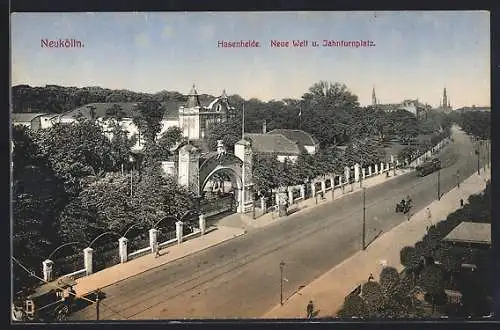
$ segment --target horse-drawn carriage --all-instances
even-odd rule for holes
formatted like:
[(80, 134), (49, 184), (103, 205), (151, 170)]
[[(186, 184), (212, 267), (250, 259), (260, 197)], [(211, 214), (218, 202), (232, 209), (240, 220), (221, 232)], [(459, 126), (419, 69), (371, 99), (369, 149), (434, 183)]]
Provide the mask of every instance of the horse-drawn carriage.
[(412, 204), (412, 199), (409, 197), (408, 196), (406, 200), (404, 199), (396, 205), (395, 212), (398, 213), (402, 212), (404, 214), (408, 214), (413, 205)]
[(66, 319), (71, 310), (75, 297), (75, 292), (72, 287), (76, 285), (75, 280), (65, 277), (53, 282), (44, 284), (36, 289), (30, 294), (19, 302), (14, 304), (12, 314), (14, 321), (38, 321), (45, 322), (62, 321)]

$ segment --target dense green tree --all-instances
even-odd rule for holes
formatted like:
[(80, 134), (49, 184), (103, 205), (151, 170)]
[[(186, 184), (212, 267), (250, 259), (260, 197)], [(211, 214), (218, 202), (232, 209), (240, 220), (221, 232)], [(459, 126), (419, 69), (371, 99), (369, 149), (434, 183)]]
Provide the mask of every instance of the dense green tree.
[(369, 311), (371, 315), (376, 316), (382, 306), (383, 302), (383, 296), (382, 289), (379, 283), (374, 281), (368, 281), (362, 285), (361, 294), (363, 298), (367, 305)]
[(432, 305), (432, 310), (434, 313), (435, 302), (437, 296), (442, 294), (444, 290), (444, 278), (442, 270), (439, 266), (435, 265), (427, 265), (421, 273), (418, 281), (418, 285), (422, 287), (430, 297)]
[(382, 291), (387, 294), (395, 290), (395, 288), (399, 285), (400, 279), (399, 273), (398, 272), (395, 268), (391, 267), (384, 267), (380, 274), (380, 279), (379, 281), (382, 288)]
[(171, 149), (178, 145), (180, 143), (185, 140), (183, 133), (181, 128), (175, 126), (173, 127), (169, 127), (160, 137), (157, 141), (158, 149), (158, 158), (164, 160), (173, 155)]
[(85, 120), (69, 124), (57, 124), (48, 129), (40, 131), (37, 135), (37, 143), (40, 149), (50, 162), (50, 166), (55, 172), (57, 176), (64, 180), (67, 192), (71, 196), (76, 196), (80, 189), (80, 181), (86, 177), (100, 175), (108, 171), (118, 170), (115, 166), (117, 165), (113, 158), (113, 153), (110, 140), (104, 134), (102, 128), (98, 125), (90, 121)]
[(359, 317), (365, 317), (369, 316), (368, 307), (365, 301), (358, 295), (351, 295), (346, 296), (343, 306), (337, 314), (337, 316), (342, 318)]

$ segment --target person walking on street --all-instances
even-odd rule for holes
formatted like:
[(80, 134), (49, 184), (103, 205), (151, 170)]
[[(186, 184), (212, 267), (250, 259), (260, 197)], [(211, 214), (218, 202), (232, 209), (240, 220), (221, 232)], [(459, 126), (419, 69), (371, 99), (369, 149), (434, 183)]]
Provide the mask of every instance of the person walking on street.
[(374, 280), (374, 277), (372, 273), (370, 273), (368, 280), (370, 282)]
[(309, 302), (307, 306), (307, 318), (311, 319), (313, 316), (314, 306), (312, 300), (310, 301)]
[(432, 217), (431, 213), (430, 208), (427, 208), (426, 211), (427, 218), (430, 224), (432, 225)]

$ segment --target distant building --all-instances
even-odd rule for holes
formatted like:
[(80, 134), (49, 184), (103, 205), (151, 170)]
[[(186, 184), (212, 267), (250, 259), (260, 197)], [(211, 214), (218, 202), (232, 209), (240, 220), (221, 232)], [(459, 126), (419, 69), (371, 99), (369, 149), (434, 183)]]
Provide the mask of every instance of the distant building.
[(306, 152), (310, 154), (315, 154), (319, 149), (319, 142), (310, 134), (306, 132), (301, 130), (287, 129), (274, 129), (266, 134), (280, 134), (284, 136), (298, 145), (301, 150)]
[(33, 130), (37, 130), (42, 128), (51, 127), (50, 120), (53, 116), (46, 113), (11, 113), (11, 121), (14, 126), (24, 126), (29, 128)]
[(474, 112), (474, 111), (483, 112), (491, 112), (491, 107), (478, 107), (474, 105), (471, 107), (464, 107), (453, 110), (459, 113)]
[[(210, 126), (216, 123), (225, 121), (231, 116), (235, 115), (235, 108), (229, 104), (225, 90), (222, 95), (213, 99), (207, 104), (203, 105), (194, 85), (187, 96), (187, 102), (173, 100), (161, 103), (164, 113), (161, 121), (162, 127), (159, 136), (171, 127), (180, 127), (185, 137), (191, 140), (204, 140)], [(62, 123), (71, 123), (76, 121), (80, 117), (99, 122), (110, 135), (110, 125), (113, 121), (117, 121), (128, 134), (129, 138), (134, 135), (137, 137), (137, 142), (133, 149), (138, 150), (142, 149), (144, 141), (139, 131), (133, 121), (138, 112), (138, 102), (118, 102), (114, 103), (91, 103), (59, 115), (51, 115), (50, 120), (42, 126), (49, 126), (57, 122)]]
[(275, 156), (279, 162), (284, 162), (286, 159), (294, 163), (303, 151), (310, 154), (316, 153), (319, 147), (317, 140), (308, 133), (300, 130), (276, 129), (267, 133), (245, 133), (245, 138), (251, 140), (253, 152), (257, 154), (261, 154)]
[(404, 110), (409, 112), (413, 114), (420, 119), (424, 119), (426, 112), (430, 110), (431, 107), (428, 105), (420, 103), (418, 99), (412, 100), (408, 99), (403, 101), (400, 103), (393, 103), (381, 104), (377, 98), (375, 93), (375, 89), (373, 86), (372, 93), (372, 106), (378, 109), (382, 110), (386, 112), (393, 112), (399, 110)]

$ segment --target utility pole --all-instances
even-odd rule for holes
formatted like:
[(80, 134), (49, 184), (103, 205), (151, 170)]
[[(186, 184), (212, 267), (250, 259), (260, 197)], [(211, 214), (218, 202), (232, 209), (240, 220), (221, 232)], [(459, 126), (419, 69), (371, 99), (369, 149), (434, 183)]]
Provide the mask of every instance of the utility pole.
[(280, 304), (283, 305), (283, 272), (285, 264), (283, 261), (281, 261), (279, 267), (280, 265), (280, 275), (281, 273), (280, 280)]
[(366, 249), (365, 240), (366, 222), (366, 200), (365, 195), (366, 189), (367, 188), (363, 187), (363, 214), (362, 233), (362, 249), (364, 250)]
[(439, 168), (437, 175), (437, 191), (438, 199), (439, 201), (441, 196), (440, 191), (440, 170)]
[(479, 149), (476, 149), (475, 154), (476, 152), (477, 158), (477, 172), (479, 176), (480, 174), (480, 156)]
[(100, 289), (97, 289), (96, 292), (96, 320), (99, 321), (100, 317), (99, 313), (100, 303)]

